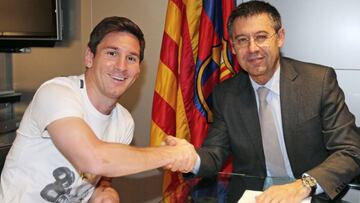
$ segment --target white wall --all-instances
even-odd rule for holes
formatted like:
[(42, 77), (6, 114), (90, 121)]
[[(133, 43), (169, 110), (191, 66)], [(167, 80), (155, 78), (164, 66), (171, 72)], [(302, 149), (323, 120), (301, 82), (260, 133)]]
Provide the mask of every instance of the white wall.
[(283, 55), (301, 60), (330, 66), (335, 68), (338, 76), (339, 83), (345, 93), (347, 103), (351, 111), (356, 117), (356, 123), (360, 127), (360, 59), (359, 55), (360, 51), (360, 1), (356, 0), (337, 1), (321, 0), (293, 0), (289, 1), (279, 0), (270, 0), (268, 1), (278, 9), (282, 17), (283, 26), (285, 27), (286, 37), (285, 45), (282, 50)]

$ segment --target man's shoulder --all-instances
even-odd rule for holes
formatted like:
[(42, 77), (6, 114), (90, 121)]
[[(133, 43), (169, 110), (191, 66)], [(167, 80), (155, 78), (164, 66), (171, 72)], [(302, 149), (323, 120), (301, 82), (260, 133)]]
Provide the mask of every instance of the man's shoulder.
[(324, 75), (328, 72), (334, 72), (334, 68), (325, 65), (309, 62), (302, 61), (286, 57), (282, 57), (280, 62), (281, 64), (282, 72), (286, 74), (291, 74), (295, 73), (297, 75), (304, 76), (309, 79), (313, 78), (318, 79)]
[(287, 57), (281, 57), (281, 65), (284, 66), (291, 66), (296, 69), (298, 70), (304, 69), (315, 70), (317, 69), (322, 70), (333, 69), (333, 68), (328, 66), (311, 62), (308, 62), (295, 59)]
[(71, 76), (67, 77), (57, 77), (49, 80), (43, 83), (37, 90), (34, 96), (34, 100), (36, 97), (37, 99), (41, 98), (46, 100), (53, 99), (66, 98), (64, 97), (75, 99), (80, 99), (81, 92), (80, 89), (81, 84), (79, 76)]
[(249, 77), (247, 72), (243, 70), (242, 70), (237, 73), (237, 74), (230, 78), (220, 83), (216, 86), (216, 89), (220, 89), (220, 91), (225, 90), (237, 90), (245, 87), (250, 84), (250, 82)]
[(56, 77), (49, 80), (43, 83), (41, 86), (49, 85), (50, 84), (62, 86), (75, 87), (80, 87), (84, 85), (85, 84), (81, 84), (83, 79), (82, 80), (82, 76), (59, 76), (61, 77)]
[(80, 76), (69, 76), (65, 77), (56, 77), (49, 80), (45, 82), (39, 87), (38, 91), (55, 91), (55, 92), (63, 90), (66, 91), (77, 92), (77, 90), (80, 90), (84, 84), (82, 84), (81, 80), (82, 80)]

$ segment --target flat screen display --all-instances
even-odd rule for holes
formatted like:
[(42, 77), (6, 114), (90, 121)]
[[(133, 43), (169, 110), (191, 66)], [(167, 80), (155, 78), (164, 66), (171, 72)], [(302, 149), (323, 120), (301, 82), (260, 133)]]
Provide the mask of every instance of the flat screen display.
[(36, 41), (56, 41), (62, 39), (61, 11), (60, 0), (0, 0), (0, 47), (13, 46), (31, 46), (36, 46)]

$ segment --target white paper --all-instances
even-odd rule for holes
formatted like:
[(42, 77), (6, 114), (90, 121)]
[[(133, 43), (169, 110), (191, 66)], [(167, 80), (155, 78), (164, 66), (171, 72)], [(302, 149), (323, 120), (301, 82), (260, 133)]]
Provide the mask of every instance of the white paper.
[[(238, 202), (239, 203), (256, 203), (255, 198), (257, 196), (263, 193), (261, 192), (263, 191), (256, 191), (250, 190), (246, 190), (242, 197), (241, 198)], [(309, 198), (307, 198), (300, 202), (302, 203), (311, 203), (311, 197), (307, 197)]]

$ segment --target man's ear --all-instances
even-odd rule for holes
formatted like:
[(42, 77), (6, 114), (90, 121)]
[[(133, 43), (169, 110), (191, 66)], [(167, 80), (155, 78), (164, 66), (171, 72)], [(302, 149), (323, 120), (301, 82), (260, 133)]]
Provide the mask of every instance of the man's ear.
[(278, 32), (278, 46), (280, 49), (283, 45), (285, 41), (285, 29), (282, 27), (281, 27)]
[(233, 40), (230, 36), (229, 40), (230, 42), (230, 46), (232, 54), (236, 55), (235, 49), (234, 46)]
[(85, 65), (87, 68), (91, 68), (93, 64), (93, 61), (94, 55), (90, 49), (91, 48), (87, 48), (85, 54), (85, 59), (84, 57), (85, 62), (84, 60)]

